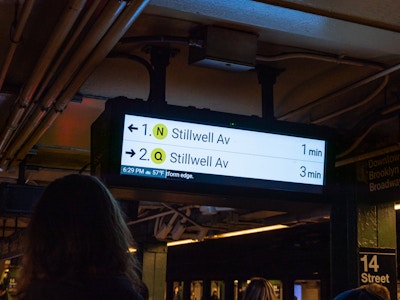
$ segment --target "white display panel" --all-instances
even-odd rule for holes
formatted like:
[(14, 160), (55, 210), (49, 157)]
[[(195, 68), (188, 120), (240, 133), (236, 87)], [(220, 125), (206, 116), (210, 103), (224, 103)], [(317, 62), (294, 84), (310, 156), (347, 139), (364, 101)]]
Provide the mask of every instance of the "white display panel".
[(323, 140), (223, 127), (126, 114), (124, 124), (120, 174), (158, 178), (188, 180), (195, 180), (206, 175), (227, 176), (231, 178), (242, 178), (323, 186), (325, 178), (326, 142)]

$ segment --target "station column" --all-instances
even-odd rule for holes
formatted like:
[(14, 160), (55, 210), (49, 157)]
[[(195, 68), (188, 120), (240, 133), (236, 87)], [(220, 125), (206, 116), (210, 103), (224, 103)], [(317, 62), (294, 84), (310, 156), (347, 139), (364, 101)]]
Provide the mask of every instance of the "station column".
[[(331, 284), (332, 298), (343, 291), (371, 283), (376, 283), (384, 285), (389, 289), (392, 299), (397, 299), (397, 266), (396, 249), (397, 245), (396, 232), (396, 215), (394, 203), (399, 194), (399, 187), (392, 189), (385, 184), (394, 173), (381, 170), (390, 166), (385, 162), (391, 161), (380, 157), (373, 157), (368, 159), (337, 169), (337, 182), (332, 194), (331, 227)], [(374, 163), (375, 160), (381, 160), (379, 163)], [(373, 182), (376, 178), (380, 180)]]
[(143, 271), (142, 276), (143, 281), (147, 286), (149, 290), (150, 299), (165, 299), (166, 283), (167, 252), (167, 245), (164, 243), (145, 243), (143, 247), (143, 258), (142, 267)]

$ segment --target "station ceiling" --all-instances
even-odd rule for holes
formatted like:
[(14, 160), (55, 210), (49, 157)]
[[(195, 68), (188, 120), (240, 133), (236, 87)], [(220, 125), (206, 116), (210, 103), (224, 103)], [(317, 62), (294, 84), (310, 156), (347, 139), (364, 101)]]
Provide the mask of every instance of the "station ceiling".
[[(269, 117), (288, 122), (321, 126), (333, 131), (337, 137), (335, 147), (336, 165), (344, 165), (364, 158), (383, 149), (398, 149), (399, 132), (400, 18), (400, 1), (334, 1), (284, 1), (178, 0), (174, 1), (36, 0), (6, 0), (0, 2), (0, 156), (1, 162), (0, 182), (44, 186), (55, 178), (71, 173), (90, 173), (90, 127), (103, 111), (107, 99), (121, 96), (148, 100), (151, 89), (147, 66), (152, 64), (152, 49), (167, 49), (170, 54), (166, 69), (165, 100), (168, 104), (200, 108), (249, 116)], [(329, 220), (329, 204), (269, 199), (260, 207), (255, 206), (238, 208), (211, 204), (213, 199), (200, 204), (193, 195), (176, 203), (163, 201), (158, 193), (149, 193), (142, 199), (132, 196), (139, 204), (138, 221), (131, 224), (145, 224), (150, 237), (174, 216), (178, 221), (184, 213), (194, 222), (186, 228), (187, 237), (198, 236), (200, 227), (209, 228), (210, 233), (250, 228), (281, 221), (291, 225)], [(273, 91), (273, 110), (263, 111), (264, 99), (257, 71), (260, 65), (276, 75)], [(29, 222), (29, 216), (9, 217), (4, 214), (3, 237), (10, 236)], [(204, 57), (195, 53), (203, 48)]]

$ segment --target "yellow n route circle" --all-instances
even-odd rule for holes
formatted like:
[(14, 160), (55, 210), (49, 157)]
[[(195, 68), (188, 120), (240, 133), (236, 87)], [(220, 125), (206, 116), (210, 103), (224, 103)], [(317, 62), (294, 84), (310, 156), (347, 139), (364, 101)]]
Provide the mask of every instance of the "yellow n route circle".
[(152, 132), (154, 137), (160, 140), (166, 138), (168, 134), (168, 130), (166, 126), (163, 124), (160, 123), (156, 125), (153, 128)]

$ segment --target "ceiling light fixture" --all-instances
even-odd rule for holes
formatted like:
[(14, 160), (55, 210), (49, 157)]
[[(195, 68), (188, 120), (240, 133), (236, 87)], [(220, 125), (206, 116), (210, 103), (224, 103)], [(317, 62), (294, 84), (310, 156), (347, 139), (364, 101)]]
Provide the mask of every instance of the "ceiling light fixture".
[[(218, 234), (203, 238), (205, 239), (203, 240), (209, 239), (213, 239), (226, 238), (236, 236), (244, 235), (263, 232), (268, 231), (276, 230), (280, 229), (289, 228), (289, 226), (281, 224), (277, 224), (275, 225), (267, 226), (244, 230), (229, 232), (221, 234)], [(169, 242), (167, 244), (168, 247), (175, 246), (192, 243), (200, 242), (202, 240), (196, 239), (188, 239), (184, 240)]]
[(244, 230), (230, 232), (214, 235), (209, 238), (215, 239), (231, 237), (236, 236), (245, 235), (250, 234), (257, 233), (274, 230), (286, 228), (290, 227), (289, 226), (281, 224), (278, 224), (274, 225), (256, 228)]
[(167, 243), (167, 247), (169, 247), (181, 245), (187, 244), (200, 242), (199, 240), (193, 239), (184, 239), (186, 240), (181, 240), (169, 242)]

